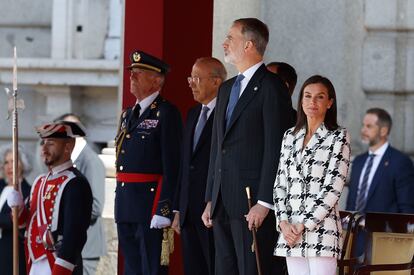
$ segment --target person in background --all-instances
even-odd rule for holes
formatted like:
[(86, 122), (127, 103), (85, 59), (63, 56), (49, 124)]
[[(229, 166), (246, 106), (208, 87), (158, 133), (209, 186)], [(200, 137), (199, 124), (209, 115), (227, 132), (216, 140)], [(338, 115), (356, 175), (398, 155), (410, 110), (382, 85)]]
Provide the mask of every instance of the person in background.
[(297, 75), (296, 71), (290, 64), (283, 62), (272, 62), (266, 65), (266, 66), (268, 70), (278, 75), (283, 80), (287, 87), (290, 95), (291, 96), (293, 95), (295, 87), (296, 87), (297, 79)]
[[(292, 98), (297, 81), (297, 75), (296, 71), (292, 66), (287, 63), (281, 62), (272, 62), (266, 65), (266, 66), (268, 70), (278, 75), (284, 82), (288, 89), (290, 95)], [(297, 111), (293, 109), (292, 108), (294, 119), (295, 122), (297, 118)]]
[[(0, 183), (0, 266), (2, 275), (13, 275), (13, 226), (11, 216), (11, 209), (6, 203), (8, 194), (13, 190), (13, 152), (12, 145), (3, 145), (0, 149), (0, 168), (1, 172)], [(24, 201), (28, 198), (30, 191), (30, 186), (24, 177), (30, 172), (32, 167), (26, 154), (22, 147), (18, 147), (18, 167), (17, 176)], [(24, 246), (24, 228), (19, 233), (19, 274), (26, 274)]]
[(199, 103), (188, 111), (184, 132), (181, 167), (179, 180), (175, 198), (175, 208), (176, 212), (172, 226), (178, 234), (181, 234), (183, 257), (185, 274), (214, 275), (214, 242), (212, 229), (206, 228), (201, 220), (201, 216), (205, 207), (204, 201), (209, 163), (211, 143), (211, 134), (218, 89), (222, 82), (226, 80), (227, 74), (225, 67), (218, 59), (211, 57), (204, 57), (196, 60), (192, 68), (191, 76), (187, 78), (195, 101)]
[(369, 146), (368, 151), (356, 157), (353, 162), (351, 172), (349, 192), (346, 209), (351, 211), (370, 212), (414, 213), (414, 173), (413, 163), (409, 157), (400, 151), (391, 146), (388, 140), (392, 125), (392, 119), (388, 112), (380, 108), (372, 108), (367, 110), (362, 122), (361, 133), (362, 142)]
[[(205, 226), (213, 228), (216, 253), (215, 266), (217, 275), (228, 274), (253, 275), (257, 273), (256, 260), (251, 248), (253, 239), (251, 230), (256, 230), (263, 274), (283, 274), (285, 264), (283, 258), (273, 257), (273, 246), (277, 239), (275, 228), (275, 218), (272, 212), (273, 207), (272, 192), (283, 134), (293, 123), (291, 99), (284, 84), (278, 76), (268, 71), (263, 62), (263, 57), (269, 38), (268, 26), (256, 18), (243, 18), (234, 21), (223, 43), (225, 61), (235, 66), (240, 74), (222, 83), (219, 89), (212, 131), (212, 142), (205, 200), (207, 204), (202, 216)], [(249, 210), (246, 191), (248, 185), (251, 190), (253, 207)]]
[(273, 194), (276, 218), (276, 229), (281, 232), (275, 250), (275, 255), (286, 257), (289, 275), (336, 275), (337, 258), (341, 255), (342, 240), (341, 235), (342, 231), (339, 214), (338, 201), (346, 181), (350, 159), (350, 138), (347, 130), (337, 125), (337, 107), (334, 87), (329, 79), (318, 75), (314, 75), (306, 80), (301, 89), (297, 108), (298, 112), (298, 118), (296, 126), (286, 131), (283, 139), (280, 159)]
[(75, 145), (75, 138), (85, 136), (85, 132), (79, 124), (72, 122), (61, 121), (44, 124), (36, 129), (41, 139), (41, 152), (43, 161), (49, 170), (48, 174), (43, 174), (36, 178), (32, 186), (29, 200), (25, 206), (21, 192), (13, 190), (8, 194), (7, 201), (9, 207), (20, 207), (19, 226), (25, 226), (27, 229), (25, 242), (27, 251), (26, 256), (26, 262), (29, 275), (59, 275), (82, 274), (82, 263), (81, 252), (86, 241), (88, 228), (90, 224), (92, 208), (92, 193), (86, 178), (74, 167), (70, 157)]
[(136, 104), (122, 113), (116, 138), (116, 174), (115, 219), (117, 226), (120, 247), (125, 259), (124, 274), (144, 274), (149, 275), (166, 274), (168, 271), (166, 267), (160, 266), (161, 246), (163, 235), (163, 229), (171, 226), (172, 216), (172, 203), (177, 183), (180, 159), (180, 151), (182, 136), (182, 122), (181, 115), (177, 108), (160, 95), (169, 67), (165, 62), (143, 51), (133, 51), (130, 55), (130, 65), (128, 69), (130, 73), (130, 91), (136, 98)]
[[(93, 150), (84, 137), (77, 137), (74, 149), (71, 155), (71, 159), (75, 167), (85, 176), (89, 183), (92, 191), (93, 200), (91, 222), (87, 232), (87, 241), (82, 251), (83, 269), (83, 275), (95, 275), (100, 258), (100, 257), (106, 255), (106, 241), (102, 218), (102, 214), (105, 202), (105, 168), (97, 153)], [(55, 119), (55, 121), (69, 121), (83, 125), (78, 115), (71, 113), (66, 113)]]

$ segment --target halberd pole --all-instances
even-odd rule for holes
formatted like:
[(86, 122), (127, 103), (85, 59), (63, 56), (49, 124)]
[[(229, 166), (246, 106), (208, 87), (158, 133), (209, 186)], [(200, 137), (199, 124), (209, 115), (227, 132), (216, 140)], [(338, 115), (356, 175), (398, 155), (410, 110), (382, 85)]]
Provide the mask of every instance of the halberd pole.
[[(17, 51), (15, 46), (14, 48), (14, 53), (13, 76), (13, 95), (12, 130), (13, 156), (13, 188), (17, 191), (19, 191), (18, 166), (18, 128), (17, 93)], [(13, 275), (19, 275), (19, 239), (18, 235), (19, 231), (18, 224), (18, 217), (19, 211), (18, 207), (12, 207), (13, 227)]]

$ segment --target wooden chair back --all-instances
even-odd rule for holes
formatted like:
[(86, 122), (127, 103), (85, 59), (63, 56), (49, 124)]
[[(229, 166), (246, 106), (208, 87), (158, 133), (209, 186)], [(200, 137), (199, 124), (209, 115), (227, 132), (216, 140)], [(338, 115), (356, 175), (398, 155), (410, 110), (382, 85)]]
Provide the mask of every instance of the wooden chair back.
[(357, 269), (356, 274), (364, 274), (383, 275), (387, 274), (394, 275), (406, 275), (410, 274), (413, 267), (414, 245), (414, 214), (373, 213), (366, 213), (365, 218), (365, 229), (367, 236), (363, 265)]

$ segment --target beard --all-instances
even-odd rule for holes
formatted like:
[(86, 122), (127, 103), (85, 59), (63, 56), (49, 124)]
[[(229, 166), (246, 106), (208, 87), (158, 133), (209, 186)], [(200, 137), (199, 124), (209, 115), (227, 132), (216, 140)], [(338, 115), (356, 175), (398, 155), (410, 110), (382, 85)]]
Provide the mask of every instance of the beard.
[(235, 65), (241, 60), (243, 59), (243, 50), (241, 47), (241, 49), (236, 51), (230, 52), (230, 51), (224, 54), (224, 60), (225, 62), (230, 64)]
[(378, 136), (377, 136), (373, 138), (365, 137), (364, 136), (361, 138), (361, 142), (364, 144), (369, 146), (370, 147), (377, 145), (380, 141), (380, 137)]
[(48, 155), (43, 155), (43, 161), (46, 166), (51, 166), (55, 164), (59, 159), (56, 155), (46, 154)]

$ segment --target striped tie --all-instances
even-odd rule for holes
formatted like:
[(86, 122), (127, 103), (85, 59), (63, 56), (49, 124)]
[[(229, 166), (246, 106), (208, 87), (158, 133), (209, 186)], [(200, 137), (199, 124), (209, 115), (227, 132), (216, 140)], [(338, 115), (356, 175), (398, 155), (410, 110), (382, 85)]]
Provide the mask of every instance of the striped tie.
[(370, 154), (368, 157), (367, 161), (367, 165), (365, 171), (358, 193), (355, 208), (355, 210), (362, 213), (365, 207), (367, 196), (368, 181), (371, 170), (373, 164), (373, 160), (375, 156), (375, 154)]

